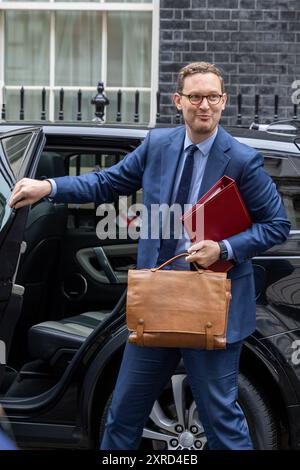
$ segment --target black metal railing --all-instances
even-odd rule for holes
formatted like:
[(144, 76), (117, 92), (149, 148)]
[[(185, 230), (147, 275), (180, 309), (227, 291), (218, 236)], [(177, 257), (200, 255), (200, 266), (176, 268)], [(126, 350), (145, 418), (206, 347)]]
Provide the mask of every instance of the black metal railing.
[[(254, 120), (253, 118), (254, 123), (258, 123), (260, 122), (260, 118), (259, 114), (260, 110), (260, 98), (261, 98), (259, 94), (255, 94), (254, 99)], [(236, 124), (239, 126), (243, 125), (242, 124), (242, 95), (238, 93), (237, 100), (237, 119)], [(274, 98), (274, 111), (273, 118), (271, 115), (270, 118), (271, 120), (276, 121), (279, 119), (279, 95), (275, 93)], [(297, 104), (293, 104), (293, 115), (292, 119), (294, 119), (294, 120), (298, 119), (298, 108)]]
[[(92, 120), (100, 123), (104, 122), (105, 109), (111, 103), (105, 94), (103, 82), (99, 82), (97, 88), (97, 94), (91, 99), (91, 103), (95, 108)], [(135, 90), (132, 117), (132, 122), (136, 123), (140, 123), (140, 90)], [(236, 100), (237, 104), (236, 125), (242, 126), (243, 120), (250, 119), (248, 114), (243, 119), (243, 98), (242, 94), (238, 94)], [(65, 92), (62, 87), (59, 91), (59, 102), (57, 119), (60, 121), (65, 121), (65, 112), (64, 105)], [(260, 106), (261, 96), (255, 93), (253, 104), (254, 115), (251, 122), (260, 123)], [(122, 104), (123, 94), (122, 90), (118, 90), (117, 95), (117, 110), (114, 122), (122, 123), (122, 115)], [(20, 100), (19, 121), (25, 120), (26, 113), (25, 108), (25, 90), (23, 86), (20, 89)], [(77, 109), (75, 121), (82, 121), (82, 91), (80, 88), (77, 93)], [(41, 92), (41, 113), (39, 118), (44, 121), (46, 120), (46, 90), (44, 87)], [(157, 90), (156, 97), (156, 124), (161, 123), (161, 93)], [(269, 116), (269, 120), (275, 121), (279, 119), (279, 96), (277, 93), (274, 97), (274, 112), (273, 116)], [(1, 118), (4, 122), (6, 118), (7, 105), (3, 102), (1, 112)], [(292, 119), (298, 119), (298, 108), (297, 104), (293, 104), (293, 115)], [(175, 124), (179, 124), (183, 121), (181, 113), (177, 111), (175, 118)], [(249, 109), (249, 99), (246, 107)]]

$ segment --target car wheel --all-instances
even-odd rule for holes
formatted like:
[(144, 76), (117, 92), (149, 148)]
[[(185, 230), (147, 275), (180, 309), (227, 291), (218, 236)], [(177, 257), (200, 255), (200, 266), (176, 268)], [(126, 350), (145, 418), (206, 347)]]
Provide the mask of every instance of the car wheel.
[(155, 403), (152, 410), (143, 432), (143, 440), (150, 440), (152, 443), (152, 449), (157, 450), (180, 450), (185, 449), (202, 450), (206, 448), (207, 442), (203, 427), (197, 413), (196, 405), (191, 393), (186, 374), (174, 374), (165, 390)]
[[(191, 393), (186, 374), (174, 374), (171, 380), (154, 405), (148, 420), (143, 431), (143, 437), (140, 449), (146, 450), (181, 450), (185, 449), (194, 450), (207, 450), (207, 441), (203, 427), (197, 413), (196, 405)], [(273, 450), (278, 449), (278, 423), (272, 410), (262, 392), (244, 375), (239, 373), (239, 384), (238, 401), (245, 414), (254, 448), (258, 450)], [(103, 435), (107, 414), (111, 401), (111, 396), (105, 407), (100, 426), (100, 440)]]

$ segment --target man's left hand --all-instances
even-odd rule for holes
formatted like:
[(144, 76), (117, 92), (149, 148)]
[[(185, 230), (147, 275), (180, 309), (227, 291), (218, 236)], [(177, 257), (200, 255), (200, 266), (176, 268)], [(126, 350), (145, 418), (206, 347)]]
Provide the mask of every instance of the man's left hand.
[(193, 245), (187, 251), (191, 254), (185, 258), (187, 262), (196, 262), (200, 267), (207, 268), (219, 259), (220, 255), (220, 247), (218, 243), (214, 241), (210, 240), (204, 240)]

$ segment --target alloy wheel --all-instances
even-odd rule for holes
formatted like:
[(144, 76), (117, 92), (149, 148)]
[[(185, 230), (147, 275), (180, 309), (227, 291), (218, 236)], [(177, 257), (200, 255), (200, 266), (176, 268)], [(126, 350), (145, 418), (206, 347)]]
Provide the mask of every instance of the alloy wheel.
[(171, 380), (171, 388), (168, 400), (157, 400), (154, 405), (148, 421), (143, 432), (143, 439), (152, 441), (152, 447), (156, 450), (180, 450), (184, 449), (195, 450), (203, 450), (206, 444), (207, 440), (205, 436), (203, 427), (199, 419), (195, 402), (189, 399), (189, 388), (186, 374), (174, 374)]

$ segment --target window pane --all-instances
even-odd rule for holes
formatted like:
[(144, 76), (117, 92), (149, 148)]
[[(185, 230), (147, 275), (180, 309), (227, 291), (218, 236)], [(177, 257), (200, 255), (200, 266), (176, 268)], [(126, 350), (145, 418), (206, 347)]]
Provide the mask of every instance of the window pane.
[[(24, 99), (24, 119), (27, 121), (36, 121), (41, 119), (42, 103), (42, 91), (25, 90)], [(6, 114), (6, 119), (11, 121), (15, 121), (20, 119), (20, 90), (5, 90)], [(48, 105), (49, 101), (48, 94), (46, 94), (46, 119), (50, 118), (49, 117), (49, 107)]]
[(7, 11), (5, 15), (5, 82), (9, 85), (45, 85), (49, 84), (49, 57), (50, 17), (48, 12), (38, 11)]
[(151, 80), (151, 55), (152, 33), (152, 16), (151, 12), (108, 12), (108, 52), (107, 56), (108, 66), (108, 81), (106, 86), (126, 86), (149, 87)]
[(17, 175), (21, 166), (23, 158), (30, 143), (32, 137), (32, 133), (27, 134), (23, 134), (10, 137), (2, 139), (3, 148), (8, 159), (10, 163), (12, 169), (15, 175)]
[(101, 47), (102, 25), (102, 18), (100, 12), (56, 12), (56, 85), (97, 86), (98, 81), (101, 81)]
[[(123, 92), (122, 97), (121, 114), (123, 123), (134, 123), (135, 105), (135, 92)], [(143, 123), (148, 124), (150, 119), (150, 92), (141, 92), (139, 102), (139, 123)], [(106, 122), (116, 122), (117, 108), (117, 92), (107, 92), (107, 97), (109, 98), (110, 102), (109, 106), (106, 109)]]

